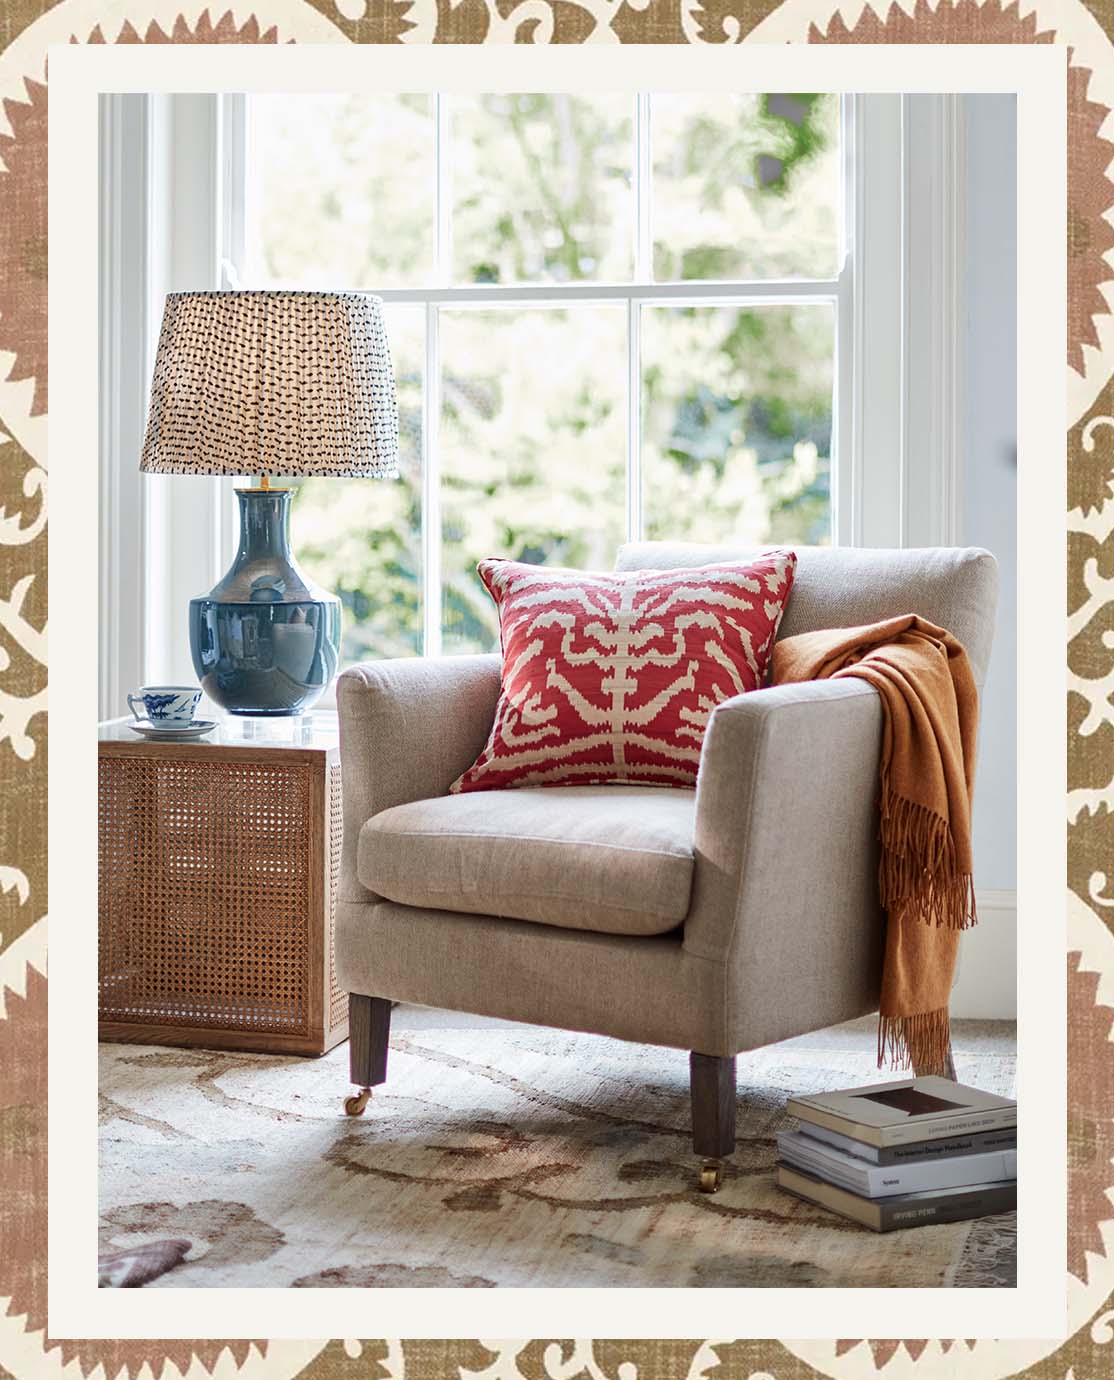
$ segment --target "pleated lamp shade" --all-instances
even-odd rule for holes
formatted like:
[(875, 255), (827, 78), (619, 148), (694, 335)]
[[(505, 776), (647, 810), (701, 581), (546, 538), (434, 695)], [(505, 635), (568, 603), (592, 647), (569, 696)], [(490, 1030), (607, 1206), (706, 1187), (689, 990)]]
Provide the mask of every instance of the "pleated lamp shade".
[(141, 469), (152, 473), (396, 478), (398, 473), (398, 419), (394, 377), (380, 299), (367, 294), (299, 291), (224, 291), (168, 294), (155, 365)]

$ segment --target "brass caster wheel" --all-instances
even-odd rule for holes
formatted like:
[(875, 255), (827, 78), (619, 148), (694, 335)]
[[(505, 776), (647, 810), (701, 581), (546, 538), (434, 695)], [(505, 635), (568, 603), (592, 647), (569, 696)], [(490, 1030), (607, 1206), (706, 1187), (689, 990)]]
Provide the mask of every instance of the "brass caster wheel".
[(715, 1160), (707, 1160), (702, 1166), (699, 1177), (699, 1191), (706, 1194), (715, 1194), (721, 1186), (723, 1175), (723, 1167), (722, 1162)]
[(344, 1108), (346, 1115), (350, 1117), (362, 1116), (365, 1111), (372, 1092), (372, 1088), (365, 1088), (360, 1093), (351, 1095), (345, 1099)]

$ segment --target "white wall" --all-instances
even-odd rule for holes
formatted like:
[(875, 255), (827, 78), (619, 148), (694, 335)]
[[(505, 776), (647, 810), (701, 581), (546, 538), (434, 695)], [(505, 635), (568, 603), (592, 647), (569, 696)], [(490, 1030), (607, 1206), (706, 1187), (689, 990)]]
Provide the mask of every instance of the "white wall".
[(1015, 1014), (1016, 749), (1016, 103), (1012, 95), (981, 95), (964, 98), (966, 185), (963, 292), (965, 322), (961, 340), (963, 391), (963, 542), (988, 548), (999, 563), (1000, 597), (993, 652), (983, 696), (974, 813), (975, 882), (981, 902), (979, 926), (964, 937), (960, 977), (951, 1004), (955, 1015), (1011, 1017)]

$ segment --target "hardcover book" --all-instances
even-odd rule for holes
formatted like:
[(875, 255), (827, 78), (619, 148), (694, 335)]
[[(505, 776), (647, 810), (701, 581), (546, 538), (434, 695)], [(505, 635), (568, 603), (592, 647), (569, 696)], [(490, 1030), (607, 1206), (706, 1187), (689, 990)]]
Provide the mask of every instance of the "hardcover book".
[(1013, 1149), (908, 1162), (896, 1165), (873, 1165), (798, 1132), (782, 1131), (777, 1136), (779, 1153), (783, 1161), (829, 1182), (870, 1198), (1011, 1180), (1016, 1179), (1016, 1153)]
[(896, 1195), (877, 1199), (866, 1198), (790, 1166), (779, 1164), (777, 1168), (777, 1184), (793, 1195), (828, 1209), (878, 1232), (964, 1220), (1011, 1211), (1016, 1208), (1016, 1183), (1012, 1181)]
[(1016, 1126), (1016, 1102), (936, 1076), (928, 1076), (790, 1099), (786, 1110), (803, 1122), (815, 1124), (879, 1148)]
[(815, 1123), (799, 1122), (801, 1133), (813, 1140), (833, 1146), (868, 1163), (882, 1165), (900, 1164), (908, 1161), (1016, 1149), (1017, 1141), (1016, 1125), (995, 1130), (914, 1142), (883, 1148), (873, 1146)]

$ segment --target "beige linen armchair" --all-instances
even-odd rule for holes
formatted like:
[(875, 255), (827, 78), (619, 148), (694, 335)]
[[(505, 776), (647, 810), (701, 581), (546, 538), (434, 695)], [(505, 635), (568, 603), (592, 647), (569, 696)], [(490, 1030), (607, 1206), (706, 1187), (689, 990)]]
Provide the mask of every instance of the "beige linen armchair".
[[(641, 786), (552, 787), (447, 795), (450, 784), (475, 760), (490, 732), (501, 680), (498, 655), (384, 661), (352, 667), (337, 682), (345, 822), (335, 948), (339, 981), (350, 995), (351, 1116), (364, 1111), (371, 1088), (385, 1081), (391, 1005), (408, 1002), (690, 1050), (694, 1150), (706, 1161), (700, 1187), (715, 1190), (722, 1158), (734, 1150), (736, 1054), (872, 1012), (878, 1004), (884, 919), (876, 894), (878, 773), (883, 714), (877, 694), (865, 681), (847, 679), (768, 687), (724, 702), (710, 716), (695, 791)], [(948, 629), (966, 646), (979, 686), (986, 675), (998, 583), (994, 558), (983, 550), (798, 548), (799, 565), (779, 635), (862, 624), (913, 611)], [(690, 567), (752, 555), (740, 546), (640, 542), (621, 548), (617, 569)]]

